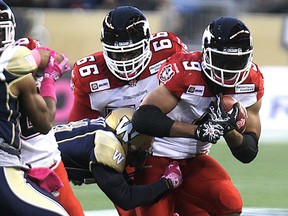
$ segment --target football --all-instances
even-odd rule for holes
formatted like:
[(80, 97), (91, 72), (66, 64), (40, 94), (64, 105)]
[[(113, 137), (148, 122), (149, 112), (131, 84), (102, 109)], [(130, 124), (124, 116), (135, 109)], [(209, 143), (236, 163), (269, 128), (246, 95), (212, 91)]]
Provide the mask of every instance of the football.
[(233, 105), (238, 102), (239, 102), (240, 106), (240, 112), (239, 110), (238, 120), (236, 123), (237, 127), (236, 129), (239, 133), (243, 133), (245, 131), (246, 127), (246, 121), (248, 117), (247, 111), (243, 104), (239, 101), (233, 97), (226, 95), (222, 95), (221, 98), (222, 103), (224, 110), (230, 114), (231, 114), (233, 109)]

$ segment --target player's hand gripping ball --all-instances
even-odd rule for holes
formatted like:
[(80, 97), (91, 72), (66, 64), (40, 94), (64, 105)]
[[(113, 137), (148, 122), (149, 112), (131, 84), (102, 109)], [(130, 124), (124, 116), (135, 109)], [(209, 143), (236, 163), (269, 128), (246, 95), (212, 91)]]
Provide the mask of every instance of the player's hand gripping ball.
[(221, 102), (224, 110), (229, 114), (232, 119), (234, 117), (232, 116), (234, 104), (239, 103), (239, 111), (237, 115), (235, 117), (236, 125), (235, 129), (240, 133), (242, 133), (245, 131), (246, 127), (246, 123), (248, 116), (247, 111), (243, 104), (239, 101), (237, 100), (233, 97), (226, 95), (222, 95), (221, 98)]

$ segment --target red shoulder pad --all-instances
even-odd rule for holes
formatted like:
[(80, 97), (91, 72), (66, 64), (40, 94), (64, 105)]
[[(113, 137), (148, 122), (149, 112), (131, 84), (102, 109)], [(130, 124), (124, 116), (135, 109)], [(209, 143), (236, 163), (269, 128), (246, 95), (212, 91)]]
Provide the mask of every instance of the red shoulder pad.
[(40, 42), (37, 40), (30, 37), (23, 37), (25, 38), (21, 38), (15, 42), (15, 46), (16, 45), (24, 46), (31, 50), (33, 50), (33, 49), (41, 46)]

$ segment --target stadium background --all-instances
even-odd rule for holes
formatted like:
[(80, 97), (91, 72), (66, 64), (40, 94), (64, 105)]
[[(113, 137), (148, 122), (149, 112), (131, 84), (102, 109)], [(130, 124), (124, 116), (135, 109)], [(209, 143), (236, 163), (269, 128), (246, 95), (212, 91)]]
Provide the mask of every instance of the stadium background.
[[(184, 40), (191, 50), (201, 49), (201, 35), (204, 29), (208, 25), (210, 20), (222, 15), (228, 15), (237, 16), (245, 22), (251, 31), (254, 39), (254, 60), (260, 67), (265, 77), (265, 92), (261, 114), (263, 132), (262, 133), (260, 150), (258, 158), (252, 163), (248, 165), (244, 165), (235, 160), (223, 142), (213, 146), (211, 154), (228, 170), (233, 181), (242, 194), (245, 208), (259, 208), (288, 209), (288, 189), (287, 184), (288, 174), (287, 161), (288, 145), (287, 141), (288, 135), (288, 90), (287, 86), (288, 74), (288, 6), (284, 6), (284, 13), (266, 13), (270, 11), (249, 10), (248, 1), (244, 1), (240, 4), (232, 0), (199, 1), (195, 0), (182, 1), (176, 0), (167, 6), (151, 10), (143, 10), (149, 20), (152, 32), (171, 30)], [(71, 64), (78, 59), (86, 55), (102, 49), (100, 41), (101, 24), (104, 16), (111, 8), (94, 9), (72, 8), (49, 8), (11, 7), (16, 16), (17, 26), (17, 38), (29, 35), (40, 40), (43, 45), (65, 52), (71, 60)], [(110, 209), (114, 206), (97, 187), (97, 185), (86, 185), (79, 187), (74, 187), (77, 196), (82, 203), (85, 210)], [(73, 103), (73, 96), (70, 89), (68, 73), (56, 83), (58, 103), (56, 119), (55, 123), (66, 122), (70, 110)], [(278, 214), (275, 210), (273, 215), (288, 215), (288, 210), (281, 210)], [(133, 5), (133, 1), (125, 1)], [(259, 212), (254, 214), (259, 215)]]

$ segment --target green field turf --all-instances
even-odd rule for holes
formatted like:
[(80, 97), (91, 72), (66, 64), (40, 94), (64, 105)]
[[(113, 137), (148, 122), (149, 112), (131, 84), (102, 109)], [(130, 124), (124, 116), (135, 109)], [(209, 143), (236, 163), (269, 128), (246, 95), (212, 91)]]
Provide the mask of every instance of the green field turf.
[[(250, 164), (243, 164), (239, 162), (233, 157), (225, 143), (218, 143), (217, 145), (213, 145), (210, 155), (217, 159), (231, 175), (232, 180), (241, 193), (245, 207), (282, 208), (288, 208), (288, 144), (268, 143), (263, 143), (261, 144), (259, 153), (256, 159)], [(93, 184), (94, 185), (73, 186), (76, 195), (82, 204), (85, 210), (111, 209), (113, 205), (107, 198), (103, 192), (98, 189), (97, 185)]]

